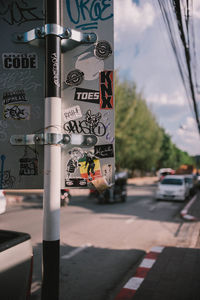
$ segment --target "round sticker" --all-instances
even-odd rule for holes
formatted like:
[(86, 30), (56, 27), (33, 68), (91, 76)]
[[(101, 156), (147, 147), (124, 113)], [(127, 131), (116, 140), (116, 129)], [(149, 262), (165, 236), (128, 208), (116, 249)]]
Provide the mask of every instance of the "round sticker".
[(77, 69), (74, 70), (69, 72), (66, 79), (65, 83), (70, 86), (77, 86), (81, 84), (84, 78), (84, 73), (81, 71)]
[(95, 44), (95, 48), (94, 53), (97, 58), (101, 59), (105, 59), (111, 55), (112, 53), (112, 49), (110, 44), (106, 41), (98, 41), (96, 45)]

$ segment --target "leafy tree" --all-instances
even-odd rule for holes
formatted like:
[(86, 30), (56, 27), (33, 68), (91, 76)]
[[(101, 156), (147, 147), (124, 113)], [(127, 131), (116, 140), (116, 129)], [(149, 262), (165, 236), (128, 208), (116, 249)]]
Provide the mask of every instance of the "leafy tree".
[(116, 169), (125, 168), (132, 170), (137, 169), (143, 171), (149, 171), (156, 168), (157, 169), (165, 167), (177, 168), (182, 164), (194, 164), (194, 160), (185, 152), (179, 149), (173, 144), (170, 136), (158, 124), (155, 117), (147, 105), (145, 100), (142, 96), (142, 94), (137, 92), (137, 89), (135, 84), (128, 81), (123, 81), (121, 82), (116, 73), (115, 87), (116, 111), (115, 115), (116, 141)]

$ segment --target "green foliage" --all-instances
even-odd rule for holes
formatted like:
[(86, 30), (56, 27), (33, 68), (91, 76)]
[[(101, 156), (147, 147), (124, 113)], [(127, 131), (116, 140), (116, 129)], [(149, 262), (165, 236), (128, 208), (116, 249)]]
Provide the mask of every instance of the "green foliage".
[(137, 92), (136, 85), (133, 83), (126, 81), (121, 82), (116, 74), (115, 87), (115, 99), (116, 103), (115, 107), (116, 111), (115, 115), (116, 139), (116, 168), (126, 168), (130, 170), (134, 170), (137, 169), (143, 171), (148, 171), (164, 167), (178, 168), (182, 164), (193, 164), (193, 160), (187, 153), (180, 150), (173, 144), (169, 135), (165, 133), (164, 129), (159, 126), (152, 112), (151, 112), (141, 94)]

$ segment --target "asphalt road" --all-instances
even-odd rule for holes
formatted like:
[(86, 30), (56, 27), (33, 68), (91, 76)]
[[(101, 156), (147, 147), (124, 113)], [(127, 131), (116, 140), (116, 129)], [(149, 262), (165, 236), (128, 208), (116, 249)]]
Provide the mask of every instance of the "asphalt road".
[[(122, 203), (98, 205), (95, 200), (88, 197), (86, 192), (81, 195), (75, 192), (69, 205), (61, 208), (61, 284), (60, 289), (61, 293), (60, 300), (111, 300), (121, 288), (128, 277), (132, 274), (142, 258), (145, 252), (150, 250), (154, 246), (177, 246), (192, 247), (196, 237), (195, 233), (199, 227), (199, 222), (189, 223), (184, 221), (180, 218), (179, 211), (187, 204), (181, 202), (155, 201), (153, 196), (155, 188), (155, 184), (142, 185), (128, 184), (128, 197), (127, 202)], [(30, 233), (34, 250), (34, 269), (31, 299), (40, 299), (41, 276), (42, 226), (42, 198), (38, 196), (34, 198), (27, 198), (23, 202), (10, 205), (7, 210), (6, 214), (0, 216), (1, 229), (15, 230)]]

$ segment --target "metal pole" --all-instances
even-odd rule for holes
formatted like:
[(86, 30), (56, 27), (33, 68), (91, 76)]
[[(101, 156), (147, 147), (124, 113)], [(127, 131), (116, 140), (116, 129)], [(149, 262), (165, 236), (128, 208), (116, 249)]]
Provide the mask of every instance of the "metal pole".
[[(43, 209), (44, 213), (43, 220), (43, 274), (42, 297), (43, 300), (48, 300), (50, 299), (59, 300), (59, 276), (60, 254), (60, 187), (61, 165), (61, 145), (44, 145), (44, 192)], [(61, 129), (61, 73), (60, 69), (61, 63), (60, 37), (55, 34), (47, 34), (45, 38), (46, 44), (45, 85), (45, 133), (60, 133)], [(60, 25), (60, 0), (45, 0), (45, 26), (48, 27), (50, 23)]]

